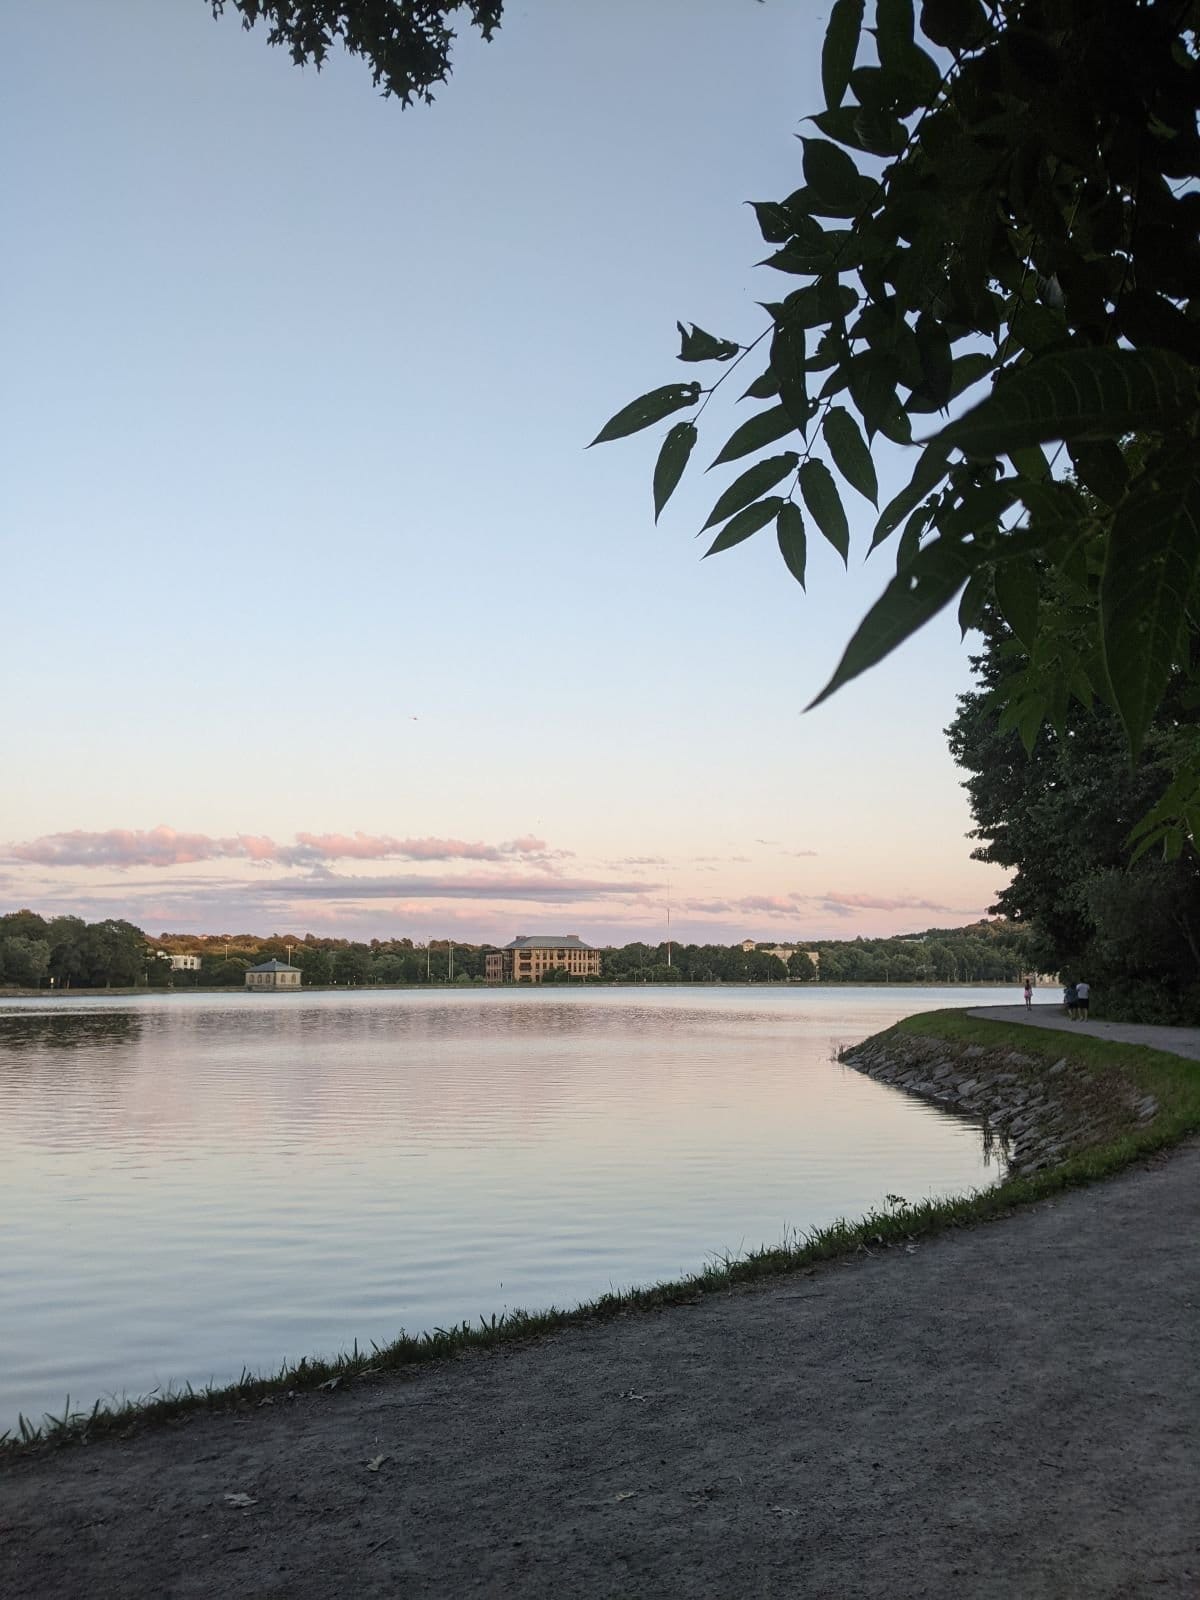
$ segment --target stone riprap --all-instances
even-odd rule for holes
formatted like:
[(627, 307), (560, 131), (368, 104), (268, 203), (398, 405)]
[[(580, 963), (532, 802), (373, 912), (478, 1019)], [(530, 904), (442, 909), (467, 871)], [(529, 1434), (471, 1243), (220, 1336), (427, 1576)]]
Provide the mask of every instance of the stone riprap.
[(999, 1145), (1012, 1175), (1029, 1174), (1058, 1163), (1074, 1153), (1151, 1123), (1159, 1111), (1158, 1101), (1110, 1068), (1096, 1069), (1065, 1055), (1053, 1061), (1000, 1047), (954, 1046), (941, 1038), (891, 1033), (870, 1040), (840, 1055), (843, 1063), (877, 1080), (957, 1112), (979, 1118)]

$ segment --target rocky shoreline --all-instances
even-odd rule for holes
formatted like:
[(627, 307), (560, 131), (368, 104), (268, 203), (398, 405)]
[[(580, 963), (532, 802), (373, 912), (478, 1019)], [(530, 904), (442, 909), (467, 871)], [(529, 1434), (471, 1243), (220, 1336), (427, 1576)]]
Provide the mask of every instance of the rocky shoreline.
[(1079, 1151), (1152, 1123), (1159, 1110), (1157, 1100), (1111, 1069), (1098, 1070), (1065, 1054), (1054, 1061), (1008, 1049), (969, 1045), (957, 1048), (942, 1038), (885, 1033), (841, 1054), (840, 1061), (872, 1078), (952, 1110), (983, 1119), (986, 1135), (994, 1137), (1012, 1175), (1026, 1175), (1054, 1165)]

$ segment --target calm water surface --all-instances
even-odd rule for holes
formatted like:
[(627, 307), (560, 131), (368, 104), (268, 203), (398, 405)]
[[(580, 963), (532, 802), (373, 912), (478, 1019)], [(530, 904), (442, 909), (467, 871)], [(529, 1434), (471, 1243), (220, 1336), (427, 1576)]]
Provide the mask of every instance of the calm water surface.
[(609, 1289), (681, 1275), (715, 1255), (777, 1243), (786, 1232), (859, 1215), (894, 1192), (912, 1199), (984, 1186), (1002, 1176), (977, 1127), (838, 1066), (831, 1053), (917, 1010), (994, 1002), (996, 990), (777, 988), (349, 993), (16, 1000), (0, 1004), (0, 1432), (25, 1415), (182, 1382), (228, 1381), (242, 1372), (511, 1308), (572, 1304)]

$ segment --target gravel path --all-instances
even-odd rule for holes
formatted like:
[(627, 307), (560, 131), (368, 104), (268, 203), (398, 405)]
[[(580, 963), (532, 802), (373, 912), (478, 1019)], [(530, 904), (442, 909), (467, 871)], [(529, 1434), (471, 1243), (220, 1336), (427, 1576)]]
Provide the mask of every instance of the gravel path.
[(971, 1008), (966, 1014), (981, 1019), (1080, 1033), (1107, 1040), (1147, 1046), (1192, 1059), (1200, 1059), (1200, 1028), (1190, 1028), (1114, 1022), (1092, 1019), (1085, 1022), (1074, 1022), (1062, 1012), (1060, 1005), (1036, 1001), (1029, 1011), (1022, 1005)]
[(1197, 1376), (1200, 1215), (1200, 1143), (1195, 1141), (1111, 1180), (968, 1231), (807, 1271), (760, 1288), (595, 1326), (235, 1417), (204, 1417), (128, 1440), (10, 1461), (0, 1467), (0, 1595), (147, 1600), (386, 1597), (850, 1597), (854, 1600), (1103, 1600), (1200, 1595), (1200, 1383)]

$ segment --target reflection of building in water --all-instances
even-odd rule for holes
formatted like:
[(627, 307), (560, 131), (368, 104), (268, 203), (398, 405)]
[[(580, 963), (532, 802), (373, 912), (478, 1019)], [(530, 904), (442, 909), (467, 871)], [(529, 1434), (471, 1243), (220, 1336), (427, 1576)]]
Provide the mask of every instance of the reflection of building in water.
[(253, 990), (296, 988), (300, 986), (302, 970), (273, 958), (269, 961), (248, 969), (245, 974), (245, 986)]
[(488, 983), (518, 982), (523, 983), (540, 983), (550, 969), (563, 969), (572, 977), (599, 977), (601, 968), (600, 951), (584, 943), (576, 934), (559, 935), (520, 935), (504, 949), (488, 951), (485, 956), (485, 976)]

